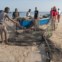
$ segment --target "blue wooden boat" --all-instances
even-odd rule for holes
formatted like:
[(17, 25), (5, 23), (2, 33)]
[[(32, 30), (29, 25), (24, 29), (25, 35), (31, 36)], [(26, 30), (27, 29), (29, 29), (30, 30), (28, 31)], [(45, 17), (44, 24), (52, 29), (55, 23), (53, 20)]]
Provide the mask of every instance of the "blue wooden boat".
[[(23, 20), (19, 22), (21, 26), (28, 28), (29, 28), (29, 27), (34, 25), (33, 22), (33, 20)], [(44, 25), (49, 23), (49, 18), (43, 18), (45, 19), (40, 19), (38, 22), (39, 25)]]
[(45, 19), (40, 19), (38, 23), (40, 25), (44, 25), (49, 23), (49, 18), (43, 18)]
[(34, 25), (32, 20), (23, 20), (19, 22), (21, 26), (28, 28)]

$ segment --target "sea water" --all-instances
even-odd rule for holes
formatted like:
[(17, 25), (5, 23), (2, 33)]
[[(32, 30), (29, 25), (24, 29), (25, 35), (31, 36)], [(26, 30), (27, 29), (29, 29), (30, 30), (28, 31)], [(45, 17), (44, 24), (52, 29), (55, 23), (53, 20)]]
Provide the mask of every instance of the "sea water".
[[(19, 12), (20, 17), (25, 17), (26, 16), (26, 12)], [(39, 16), (41, 16), (49, 14), (49, 12), (39, 12)], [(10, 11), (9, 15), (12, 19), (12, 16), (13, 12), (11, 12)], [(31, 12), (32, 18), (34, 16), (34, 12)]]

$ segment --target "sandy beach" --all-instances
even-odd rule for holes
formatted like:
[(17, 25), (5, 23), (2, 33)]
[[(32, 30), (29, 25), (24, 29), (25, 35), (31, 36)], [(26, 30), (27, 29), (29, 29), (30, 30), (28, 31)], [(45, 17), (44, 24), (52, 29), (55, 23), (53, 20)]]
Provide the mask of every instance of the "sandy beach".
[[(45, 59), (47, 57), (45, 56), (46, 54), (45, 54), (45, 48), (44, 48), (44, 45), (42, 44), (38, 47), (39, 44), (41, 43), (37, 41), (42, 38), (40, 36), (38, 36), (38, 34), (37, 35), (35, 35), (35, 33), (33, 33), (34, 34), (34, 36), (31, 35), (32, 33), (31, 34), (26, 34), (24, 33), (24, 36), (22, 36), (22, 34), (17, 38), (22, 37), (19, 40), (21, 39), (21, 40), (24, 40), (25, 39), (28, 43), (25, 42), (25, 44), (24, 44), (24, 41), (22, 42), (22, 45), (14, 45), (14, 44), (11, 44), (11, 45), (3, 45), (0, 43), (0, 62), (47, 62), (45, 61), (46, 59)], [(62, 21), (61, 21), (58, 23), (58, 27), (57, 27), (56, 31), (51, 32), (54, 34), (49, 38), (52, 41), (52, 43), (54, 43), (55, 46), (59, 48), (62, 48)], [(14, 38), (15, 35), (14, 31), (15, 27), (14, 28), (11, 28), (11, 31), (9, 30), (9, 27), (8, 30), (9, 30), (8, 33), (10, 33), (10, 35), (8, 34), (8, 37), (10, 37), (13, 41), (12, 41), (14, 43), (15, 41), (17, 41), (16, 43), (18, 43), (18, 41), (16, 40), (17, 37), (15, 38), (15, 40), (12, 39)], [(60, 59), (58, 57), (62, 57), (57, 54), (57, 58), (56, 55), (53, 55), (53, 58), (51, 62), (55, 62), (56, 61), (56, 62), (61, 62), (62, 60), (61, 58)], [(7, 24), (5, 25), (14, 26), (12, 23), (11, 24), (7, 21)], [(31, 38), (32, 40), (29, 39), (29, 41), (27, 41), (27, 38), (29, 37), (29, 38)], [(36, 40), (33, 41), (33, 38), (37, 38)], [(62, 20), (62, 16), (61, 16), (61, 20)], [(44, 28), (46, 28), (46, 26)], [(36, 41), (35, 43), (34, 41)], [(25, 36), (25, 35), (27, 35)], [(26, 36), (28, 36), (26, 37)], [(35, 37), (35, 36), (37, 36)], [(43, 27), (42, 27), (43, 28)], [(11, 33), (10, 32), (11, 32)], [(40, 33), (40, 32), (39, 32)], [(0, 39), (1, 40), (1, 39)], [(29, 42), (30, 41), (30, 42)], [(21, 43), (20, 44), (21, 44)], [(26, 45), (25, 44), (26, 44)], [(38, 45), (37, 45), (38, 44)], [(25, 46), (24, 45), (25, 45)], [(56, 57), (56, 58), (55, 58)]]
[(51, 38), (49, 39), (52, 40), (54, 44), (61, 48), (62, 48), (62, 15), (60, 21), (61, 22), (59, 22), (56, 30), (52, 32), (54, 33), (53, 34)]
[[(33, 32), (29, 33), (30, 32), (24, 33), (23, 30), (17, 32), (21, 32), (20, 35), (16, 36), (15, 32), (14, 34), (15, 28), (15, 27), (13, 23), (6, 21), (5, 23), (7, 27), (8, 31), (8, 38), (10, 38), (9, 45), (2, 45), (0, 42), (0, 62), (36, 62), (45, 61), (44, 57), (46, 57), (45, 50), (44, 52), (45, 48), (44, 45), (39, 45), (42, 43), (38, 41), (42, 40), (41, 39), (41, 31), (37, 32), (35, 32), (31, 33)], [(1, 38), (0, 41), (1, 43)], [(41, 50), (40, 51), (40, 49), (41, 49)], [(42, 57), (42, 58), (41, 59), (41, 57)]]
[(60, 49), (60, 53), (57, 53), (53, 55), (53, 61), (56, 62), (62, 62), (62, 57), (61, 59), (62, 55), (62, 15), (60, 21), (61, 22), (59, 22), (56, 30), (52, 32), (54, 33), (53, 34), (49, 39), (51, 40), (55, 47), (59, 49), (58, 52)]

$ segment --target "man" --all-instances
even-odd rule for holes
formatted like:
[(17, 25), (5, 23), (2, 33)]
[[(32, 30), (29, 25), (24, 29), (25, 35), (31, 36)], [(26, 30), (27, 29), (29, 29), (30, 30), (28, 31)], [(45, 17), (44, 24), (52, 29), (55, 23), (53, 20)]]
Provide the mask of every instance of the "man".
[(19, 13), (17, 8), (15, 8), (15, 12), (14, 10), (12, 17), (13, 15), (13, 19), (17, 18), (18, 16), (19, 18)]
[(60, 18), (61, 12), (59, 8), (58, 9), (58, 22), (60, 22)]
[(38, 12), (37, 7), (35, 7), (34, 16), (35, 28), (39, 28), (38, 24), (38, 20), (39, 10)]
[[(1, 37), (3, 44), (7, 43), (8, 42), (7, 37), (7, 31), (5, 23), (6, 19), (6, 18), (11, 21), (15, 24), (16, 24), (20, 27), (19, 23), (15, 21), (14, 21), (11, 19), (10, 19), (8, 15), (9, 11), (9, 7), (5, 7), (4, 11), (1, 11), (0, 16), (0, 31)], [(3, 34), (4, 33), (5, 38), (5, 42), (4, 39)]]
[(26, 17), (31, 18), (31, 10), (30, 8), (26, 14)]
[(51, 14), (52, 22), (51, 20), (52, 26), (52, 30), (55, 30), (57, 21), (57, 10), (55, 6), (54, 6), (51, 12)]
[[(16, 7), (15, 10), (12, 15), (13, 19), (17, 19), (15, 20), (19, 22), (19, 17), (20, 19), (18, 9)], [(16, 25), (16, 32), (15, 30), (16, 34), (18, 34), (17, 29), (17, 23)]]

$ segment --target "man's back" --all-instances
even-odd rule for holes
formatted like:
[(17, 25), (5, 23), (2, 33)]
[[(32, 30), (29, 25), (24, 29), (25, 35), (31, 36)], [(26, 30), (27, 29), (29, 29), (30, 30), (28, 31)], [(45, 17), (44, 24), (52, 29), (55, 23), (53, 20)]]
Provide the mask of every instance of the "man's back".
[(4, 12), (2, 11), (0, 11), (0, 23), (4, 22), (3, 21), (4, 16)]
[(53, 15), (51, 16), (56, 16), (57, 15), (57, 11), (52, 10), (51, 14)]
[(6, 13), (3, 11), (1, 11), (0, 14), (0, 23), (3, 23), (6, 17), (7, 13)]

